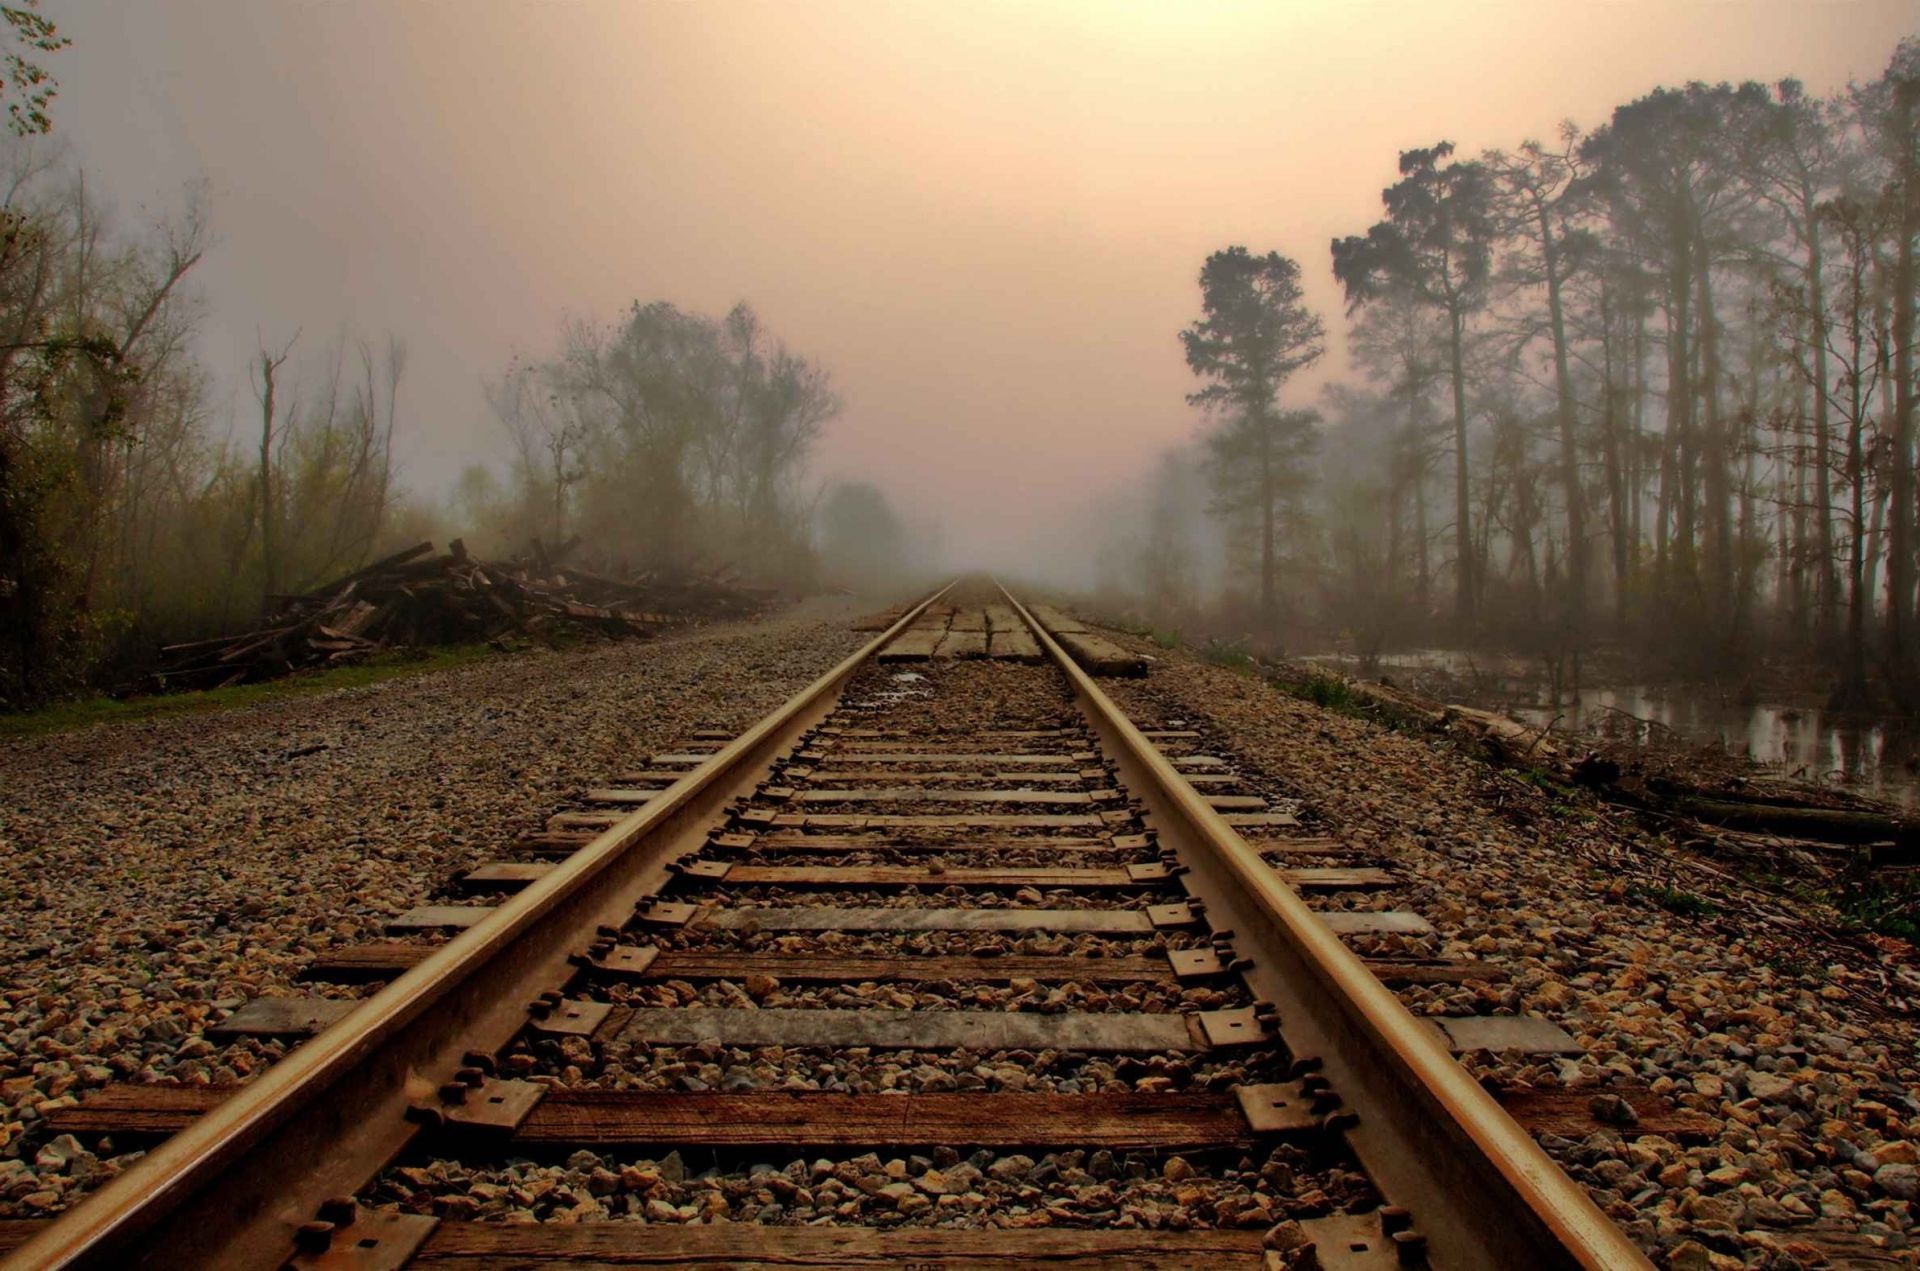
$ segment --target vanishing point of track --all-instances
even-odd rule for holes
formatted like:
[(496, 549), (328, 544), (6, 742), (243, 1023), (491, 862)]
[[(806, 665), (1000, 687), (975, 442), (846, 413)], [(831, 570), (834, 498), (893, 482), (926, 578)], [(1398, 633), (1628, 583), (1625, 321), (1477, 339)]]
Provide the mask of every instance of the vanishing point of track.
[[(495, 904), (423, 906), (398, 926), (453, 934), (439, 944), (388, 942), (338, 953), (334, 976), (386, 982), (362, 1001), (270, 999), (248, 1008), (259, 1032), (312, 1035), (256, 1080), (232, 1091), (123, 1086), (66, 1113), (69, 1131), (158, 1141), (149, 1155), (13, 1252), (10, 1267), (782, 1266), (1343, 1267), (1641, 1267), (1649, 1263), (1451, 1052), (1557, 1043), (1525, 1018), (1416, 1020), (1387, 986), (1394, 976), (1447, 973), (1356, 955), (1347, 937), (1421, 926), (1402, 911), (1315, 911), (1306, 894), (1391, 884), (1380, 870), (1329, 868), (1260, 797), (1235, 792), (1230, 761), (1193, 752), (1190, 730), (1136, 728), (1087, 673), (1103, 669), (1099, 639), (1005, 594), (968, 609), (942, 603), (952, 586), (907, 609), (874, 640), (737, 738), (700, 737), (603, 789), (461, 885)], [(715, 1161), (822, 1158), (779, 1195), (845, 1195), (831, 1157), (915, 1152), (884, 1190), (888, 1223), (472, 1222), (380, 1202), (379, 1180), (400, 1162), (557, 1155), (582, 1148), (617, 1156), (678, 1150)], [(758, 1088), (611, 1089), (582, 1075), (608, 1054), (715, 1045), (818, 1059), (880, 1051), (997, 1054), (1055, 1074), (1025, 1090), (943, 1081), (909, 1091), (821, 1091), (799, 1076)], [(1071, 1152), (1092, 1194), (1162, 1177), (1262, 1179), (1252, 1224), (1182, 1230), (1046, 1210), (1043, 1194), (1013, 1174), (992, 1200), (973, 1160), (1022, 1149)], [(766, 985), (933, 984), (942, 1009), (828, 1008), (660, 1003), (659, 985)], [(996, 704), (1024, 683), (1056, 704), (1037, 708)], [(1289, 1217), (1284, 1246), (1262, 1248), (1266, 1228)], [(1015, 986), (1019, 1005), (965, 986)]]

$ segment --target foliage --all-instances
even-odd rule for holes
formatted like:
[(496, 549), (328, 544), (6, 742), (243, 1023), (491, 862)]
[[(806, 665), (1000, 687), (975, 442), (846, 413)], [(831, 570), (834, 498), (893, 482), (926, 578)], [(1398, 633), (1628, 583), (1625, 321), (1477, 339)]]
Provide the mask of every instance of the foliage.
[(877, 486), (863, 482), (839, 482), (827, 491), (817, 513), (820, 557), (829, 577), (858, 585), (881, 586), (898, 580), (907, 566), (906, 529), (885, 495)]
[(1206, 383), (1188, 402), (1225, 414), (1225, 423), (1208, 438), (1209, 464), (1215, 499), (1213, 511), (1227, 519), (1236, 556), (1254, 557), (1262, 618), (1269, 623), (1274, 618), (1279, 558), (1276, 539), (1288, 530), (1289, 510), (1306, 484), (1301, 461), (1313, 446), (1315, 411), (1278, 408), (1280, 388), (1296, 373), (1314, 364), (1324, 352), (1324, 325), (1304, 302), (1297, 263), (1275, 252), (1258, 258), (1238, 245), (1209, 255), (1199, 275), (1203, 315), (1180, 334), (1188, 367)]
[(600, 551), (638, 567), (733, 563), (803, 580), (810, 566), (806, 507), (796, 486), (809, 451), (840, 405), (825, 370), (768, 337), (754, 311), (743, 302), (717, 320), (658, 301), (633, 304), (622, 321), (607, 327), (577, 322), (566, 329), (558, 357), (513, 365), (489, 388), (489, 399), (515, 446), (510, 534), (557, 543), (577, 533)]
[(0, 6), (0, 18), (3, 22), (9, 46), (4, 56), (4, 75), (0, 77), (0, 99), (7, 100), (10, 129), (19, 136), (49, 133), (52, 123), (47, 111), (58, 87), (35, 55), (59, 52), (72, 42), (58, 33), (54, 23), (38, 12), (39, 0), (23, 0), (17, 4)]
[[(1227, 318), (1256, 304), (1253, 256), (1222, 252), (1207, 279), (1223, 297), (1185, 337), (1208, 386), (1192, 400), (1236, 415), (1216, 422), (1203, 446), (1224, 541), (1169, 570), (1153, 537), (1128, 530), (1139, 594), (1156, 602), (1171, 574), (1225, 572), (1224, 583), (1144, 613), (1173, 615), (1190, 631), (1248, 633), (1258, 648), (1304, 637), (1348, 642), (1364, 662), (1423, 641), (1490, 643), (1562, 669), (1596, 646), (1622, 647), (1679, 672), (1737, 682), (1774, 657), (1825, 669), (1838, 707), (1920, 705), (1920, 377), (1914, 358), (1920, 294), (1920, 40), (1906, 40), (1875, 79), (1820, 98), (1796, 82), (1674, 85), (1621, 104), (1588, 130), (1568, 122), (1551, 138), (1466, 158), (1447, 143), (1402, 152), (1375, 224), (1333, 241), (1332, 265), (1349, 304), (1349, 350), (1363, 381), (1326, 388), (1312, 452), (1246, 432), (1247, 402), (1261, 400), (1259, 357), (1217, 375)], [(1247, 605), (1245, 579), (1282, 577), (1284, 594)], [(1254, 472), (1251, 452), (1286, 453), (1277, 483)], [(1162, 510), (1170, 524), (1202, 504)]]
[(1282, 692), (1334, 712), (1360, 718), (1374, 718), (1368, 699), (1343, 677), (1322, 673), (1310, 667), (1299, 667), (1290, 672), (1274, 675), (1269, 681)]

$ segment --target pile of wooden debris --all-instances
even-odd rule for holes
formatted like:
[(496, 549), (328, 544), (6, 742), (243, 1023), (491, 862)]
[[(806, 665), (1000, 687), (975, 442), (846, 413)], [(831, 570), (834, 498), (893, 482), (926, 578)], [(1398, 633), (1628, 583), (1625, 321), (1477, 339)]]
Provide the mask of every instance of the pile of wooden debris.
[(494, 640), (508, 636), (596, 635), (615, 638), (647, 637), (665, 626), (686, 622), (752, 616), (775, 598), (771, 590), (739, 586), (718, 573), (705, 575), (656, 571), (623, 580), (559, 564), (553, 554), (538, 548), (527, 558), (511, 562), (484, 562), (471, 558), (457, 539), (440, 555), (425, 541), (306, 593), (278, 597), (278, 608), (256, 631), (164, 647), (158, 668), (141, 687), (150, 690), (202, 689), (275, 678), (300, 670), (349, 663), (383, 651)]

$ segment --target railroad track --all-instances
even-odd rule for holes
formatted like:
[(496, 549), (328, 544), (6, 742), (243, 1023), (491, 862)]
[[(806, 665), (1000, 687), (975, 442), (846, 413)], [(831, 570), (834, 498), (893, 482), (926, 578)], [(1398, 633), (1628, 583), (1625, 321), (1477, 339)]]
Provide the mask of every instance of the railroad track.
[(1529, 1136), (1597, 1129), (1586, 1101), (1511, 1093), (1504, 1108), (1454, 1056), (1465, 1051), (1563, 1052), (1570, 1039), (1546, 1022), (1515, 1016), (1413, 1017), (1394, 988), (1497, 975), (1497, 970), (1418, 955), (1421, 915), (1350, 897), (1392, 895), (1393, 875), (1304, 832), (1182, 720), (1142, 730), (1118, 711), (1082, 666), (1124, 675), (1129, 656), (1059, 614), (952, 587), (910, 608), (871, 643), (741, 736), (702, 735), (585, 791), (578, 805), (393, 923), (392, 940), (331, 951), (307, 970), (315, 982), (382, 984), (368, 996), (257, 999), (220, 1024), (228, 1034), (308, 1038), (241, 1088), (116, 1086), (57, 1114), (50, 1130), (153, 1150), (58, 1221), (15, 1226), (9, 1267), (489, 1268), (532, 1265), (690, 1267), (1635, 1267), (1649, 1264)]

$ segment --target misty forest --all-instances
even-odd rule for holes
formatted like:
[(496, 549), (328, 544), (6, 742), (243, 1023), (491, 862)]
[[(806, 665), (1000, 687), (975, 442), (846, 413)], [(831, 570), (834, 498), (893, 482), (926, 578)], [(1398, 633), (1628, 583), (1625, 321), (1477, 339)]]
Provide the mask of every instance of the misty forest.
[[(1795, 81), (1679, 84), (1476, 155), (1443, 140), (1384, 156), (1378, 219), (1333, 239), (1329, 256), (1304, 243), (1222, 247), (1199, 267), (1194, 318), (1177, 333), (1198, 425), (1177, 426), (1131, 496), (1138, 513), (1103, 527), (1089, 551), (1103, 604), (1148, 626), (1268, 654), (1341, 648), (1364, 663), (1415, 646), (1506, 651), (1545, 668), (1558, 692), (1603, 658), (1636, 674), (1733, 684), (1782, 675), (1863, 717), (1910, 710), (1920, 696), (1914, 337), (1920, 201), (1920, 44), (1905, 42), (1877, 76), (1820, 96)], [(259, 627), (315, 589), (425, 540), (527, 570), (565, 559), (596, 576), (806, 588), (868, 584), (938, 564), (940, 532), (880, 482), (818, 475), (810, 462), (843, 399), (801, 331), (774, 332), (748, 301), (710, 313), (644, 294), (619, 314), (553, 314), (550, 340), (482, 374), (488, 444), (440, 489), (410, 480), (396, 453), (430, 406), (409, 392), (409, 331), (261, 327), (240, 394), (219, 395), (195, 338), (208, 310), (196, 280), (219, 245), (217, 197), (202, 182), (135, 216), (102, 205), (60, 137), (51, 68), (84, 51), (35, 7), (6, 9), (12, 41), (0, 306), (8, 334), (0, 356), (0, 701), (16, 709), (75, 694), (163, 684), (167, 653)], [(1308, 299), (1310, 276), (1330, 269), (1345, 307), (1323, 313)], [(1344, 329), (1348, 373), (1324, 365), (1330, 325)]]
[[(1209, 256), (1199, 274), (1200, 317), (1180, 336), (1209, 425), (1198, 443), (1170, 451), (1146, 484), (1140, 528), (1105, 554), (1108, 587), (1137, 595), (1150, 618), (1295, 649), (1337, 631), (1365, 656), (1423, 641), (1510, 648), (1575, 674), (1581, 651), (1609, 647), (1684, 674), (1736, 678), (1772, 658), (1821, 675), (1836, 707), (1915, 706), (1920, 688), (1920, 633), (1916, 633), (1914, 255), (1920, 199), (1920, 44), (1904, 43), (1879, 79), (1821, 98), (1796, 83), (1684, 84), (1618, 106), (1610, 118), (1471, 156), (1445, 141), (1402, 152), (1378, 221), (1332, 241), (1330, 266), (1346, 298), (1345, 314), (1320, 315), (1303, 299), (1299, 273), (1325, 260), (1232, 247)], [(1287, 382), (1323, 356), (1327, 321), (1347, 321), (1355, 375), (1309, 396)]]

